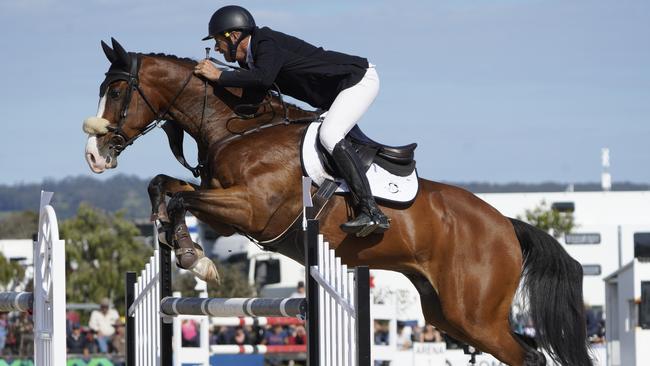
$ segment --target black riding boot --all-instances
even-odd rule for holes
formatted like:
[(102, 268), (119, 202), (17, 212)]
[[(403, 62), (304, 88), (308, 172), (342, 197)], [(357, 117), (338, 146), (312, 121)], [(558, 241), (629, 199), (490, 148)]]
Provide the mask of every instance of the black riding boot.
[(362, 171), (362, 164), (356, 152), (349, 142), (345, 140), (341, 140), (334, 147), (332, 154), (340, 174), (344, 178), (350, 189), (353, 202), (356, 207), (357, 215), (354, 219), (340, 226), (344, 232), (355, 234), (359, 237), (363, 237), (373, 233), (382, 233), (390, 227), (389, 219), (378, 207), (372, 195), (370, 187), (366, 176)]

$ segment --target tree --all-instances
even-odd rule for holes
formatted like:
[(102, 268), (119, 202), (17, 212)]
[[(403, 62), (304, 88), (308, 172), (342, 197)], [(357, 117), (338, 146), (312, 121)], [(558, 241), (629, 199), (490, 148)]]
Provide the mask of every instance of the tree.
[(65, 221), (60, 225), (61, 238), (66, 239), (66, 254), (67, 298), (69, 302), (98, 302), (105, 297), (109, 297), (120, 313), (124, 315), (124, 278), (125, 272), (140, 269), (152, 254), (151, 247), (136, 239), (139, 234), (137, 227), (132, 223), (124, 219), (124, 212), (113, 215), (105, 213), (86, 204), (81, 204), (75, 217)]
[(22, 282), (21, 279), (23, 279), (25, 272), (24, 268), (19, 264), (15, 262), (10, 261), (0, 252), (0, 287), (4, 287), (8, 285), (13, 281), (14, 284)]
[(549, 208), (546, 201), (542, 200), (540, 204), (531, 210), (527, 209), (525, 212), (524, 217), (518, 214), (517, 219), (523, 220), (551, 234), (556, 239), (571, 232), (575, 227), (573, 212), (561, 212), (553, 208)]
[(6, 215), (0, 222), (0, 239), (31, 239), (38, 229), (38, 219), (39, 221), (38, 213), (34, 211), (23, 211), (21, 212), (16, 212)]

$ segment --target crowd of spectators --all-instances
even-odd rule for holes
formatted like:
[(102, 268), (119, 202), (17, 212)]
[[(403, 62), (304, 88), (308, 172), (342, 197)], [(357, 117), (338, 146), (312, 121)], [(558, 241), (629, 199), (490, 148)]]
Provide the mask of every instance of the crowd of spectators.
[(77, 314), (73, 312), (68, 312), (67, 327), (67, 346), (69, 355), (75, 355), (86, 358), (99, 354), (110, 354), (114, 364), (119, 365), (124, 363), (125, 349), (126, 345), (125, 332), (125, 325), (117, 311), (111, 307), (109, 299), (105, 298), (100, 301), (100, 308), (91, 312), (87, 326), (82, 326), (79, 322), (79, 318)]
[[(441, 332), (432, 325), (426, 325), (422, 327), (415, 325), (410, 322), (406, 323), (398, 321), (396, 332), (396, 344), (397, 348), (403, 350), (412, 348), (414, 342), (437, 342), (445, 342), (448, 349), (455, 349), (463, 347), (461, 343)], [(389, 320), (374, 320), (374, 344), (379, 345), (387, 345), (390, 343)]]
[[(125, 353), (125, 326), (117, 311), (112, 307), (108, 298), (101, 300), (99, 310), (92, 310), (87, 326), (81, 326), (78, 313), (71, 311), (67, 314), (67, 349), (69, 355), (86, 358), (100, 354), (110, 354), (115, 365), (123, 365)], [(304, 325), (249, 326), (215, 326), (210, 329), (210, 345), (305, 345), (307, 339)], [(33, 324), (30, 313), (0, 313), (0, 356), (32, 357), (33, 352)], [(448, 349), (462, 348), (462, 344), (430, 325), (419, 327), (412, 324), (398, 322), (396, 344), (399, 349), (408, 349), (412, 347), (413, 342), (445, 342)], [(587, 333), (592, 343), (602, 342), (604, 338), (604, 321), (601, 312), (586, 306), (586, 317)], [(184, 347), (199, 346), (200, 324), (192, 319), (181, 322), (182, 343)], [(383, 345), (390, 343), (389, 321), (374, 320), (374, 344)], [(515, 316), (511, 321), (516, 332), (531, 338), (535, 338), (535, 330), (529, 317)], [(300, 283), (292, 297), (304, 297), (304, 284)]]
[(16, 355), (18, 356), (27, 355), (31, 357), (33, 353), (33, 324), (31, 317), (28, 313), (0, 313), (0, 356), (9, 355)]
[[(78, 313), (74, 311), (67, 311), (66, 327), (67, 335), (66, 343), (68, 355), (74, 357), (89, 358), (100, 354), (105, 355), (110, 355), (115, 366), (124, 364), (125, 346), (125, 326), (117, 311), (111, 307), (110, 300), (105, 298), (101, 300), (99, 309), (91, 312), (89, 321), (87, 325), (80, 324), (80, 318)], [(33, 319), (29, 313), (21, 312), (0, 313), (0, 356), (21, 357), (31, 358), (33, 354)]]

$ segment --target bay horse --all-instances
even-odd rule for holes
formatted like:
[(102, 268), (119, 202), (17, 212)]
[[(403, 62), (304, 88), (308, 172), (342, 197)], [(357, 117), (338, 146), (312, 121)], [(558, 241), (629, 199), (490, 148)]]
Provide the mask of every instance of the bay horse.
[[(545, 365), (544, 350), (557, 364), (576, 366), (591, 365), (587, 343), (582, 296), (582, 268), (551, 235), (526, 223), (502, 215), (494, 208), (465, 189), (420, 178), (418, 195), (407, 208), (380, 202), (382, 210), (392, 219), (391, 228), (384, 233), (361, 238), (343, 233), (338, 226), (348, 219), (350, 203), (345, 196), (334, 195), (321, 219), (320, 229), (345, 264), (401, 272), (414, 284), (419, 293), (426, 322), (509, 365)], [(111, 66), (104, 80), (98, 114), (85, 122), (84, 129), (89, 135), (85, 156), (94, 173), (116, 167), (119, 153), (154, 126), (157, 120), (172, 120), (196, 141), (201, 168), (199, 185), (162, 175), (155, 176), (149, 186), (153, 218), (169, 221), (176, 238), (176, 247), (187, 245), (184, 224), (186, 210), (221, 234), (243, 233), (259, 241), (277, 237), (300, 215), (302, 209), (300, 143), (306, 124), (280, 123), (253, 133), (237, 134), (273, 122), (282, 122), (285, 107), (277, 97), (269, 98), (254, 118), (237, 120), (236, 105), (242, 102), (241, 90), (218, 87), (192, 75), (196, 61), (165, 55), (129, 53), (113, 39), (113, 48), (101, 42)], [(540, 351), (530, 346), (511, 330), (509, 315), (514, 296), (521, 280), (528, 296), (529, 310), (537, 332), (536, 341)], [(288, 105), (288, 116), (295, 119), (316, 117), (315, 113)], [(303, 263), (302, 251), (289, 244), (277, 251)], [(164, 196), (171, 197), (166, 205)]]

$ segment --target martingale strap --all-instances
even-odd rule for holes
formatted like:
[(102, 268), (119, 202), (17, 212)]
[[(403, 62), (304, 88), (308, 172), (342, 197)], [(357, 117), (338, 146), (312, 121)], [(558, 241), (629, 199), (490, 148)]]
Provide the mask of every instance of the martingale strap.
[(184, 132), (182, 128), (174, 120), (167, 120), (162, 126), (162, 128), (167, 135), (170, 148), (177, 161), (192, 173), (195, 177), (199, 177), (204, 164), (199, 160), (197, 167), (192, 167), (186, 160), (184, 156), (183, 146)]

